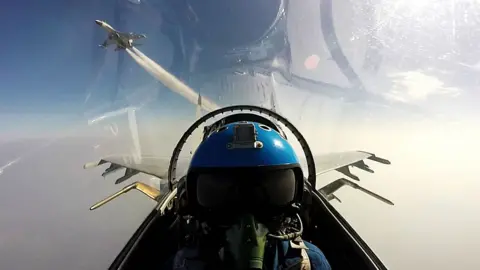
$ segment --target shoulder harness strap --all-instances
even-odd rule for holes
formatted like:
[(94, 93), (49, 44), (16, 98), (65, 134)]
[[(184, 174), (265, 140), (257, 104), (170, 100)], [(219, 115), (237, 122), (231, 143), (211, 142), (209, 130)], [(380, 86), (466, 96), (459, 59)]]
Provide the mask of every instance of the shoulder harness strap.
[(289, 241), (281, 241), (277, 242), (279, 246), (278, 253), (278, 266), (274, 269), (285, 270), (311, 270), (311, 262), (307, 252), (308, 248), (300, 237), (297, 237), (296, 239)]
[(311, 270), (311, 266), (309, 257), (307, 252), (308, 248), (300, 237), (298, 237), (295, 239), (290, 241), (290, 247), (297, 250), (300, 249), (301, 261), (299, 266), (300, 266), (299, 270)]

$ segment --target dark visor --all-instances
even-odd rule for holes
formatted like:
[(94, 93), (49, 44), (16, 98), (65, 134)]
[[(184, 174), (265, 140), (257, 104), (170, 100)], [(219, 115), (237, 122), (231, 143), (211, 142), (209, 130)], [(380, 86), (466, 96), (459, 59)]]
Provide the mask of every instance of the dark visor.
[(295, 174), (292, 169), (284, 169), (252, 174), (243, 173), (235, 175), (224, 173), (213, 173), (200, 174), (197, 179), (197, 198), (199, 205), (208, 208), (218, 208), (259, 207), (277, 207), (286, 206), (294, 200), (296, 191), (296, 183)]

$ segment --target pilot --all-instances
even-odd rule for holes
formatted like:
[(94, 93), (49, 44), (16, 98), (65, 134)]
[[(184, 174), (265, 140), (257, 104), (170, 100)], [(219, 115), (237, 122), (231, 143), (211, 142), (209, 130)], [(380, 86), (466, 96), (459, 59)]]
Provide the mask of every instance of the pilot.
[(191, 161), (184, 188), (178, 196), (182, 202), (179, 212), (184, 222), (185, 242), (173, 259), (170, 269), (308, 269), (322, 270), (331, 268), (326, 258), (319, 248), (301, 238), (303, 227), (299, 214), (304, 186), (304, 178), (299, 161), (292, 147), (287, 141), (284, 134), (271, 127), (254, 122), (243, 122), (228, 123), (216, 129), (200, 144)]

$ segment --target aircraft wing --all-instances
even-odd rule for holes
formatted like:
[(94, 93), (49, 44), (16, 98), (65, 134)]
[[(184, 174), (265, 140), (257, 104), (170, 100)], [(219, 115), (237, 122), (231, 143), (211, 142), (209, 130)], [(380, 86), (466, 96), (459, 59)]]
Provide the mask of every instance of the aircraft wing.
[(324, 173), (334, 170), (336, 170), (356, 180), (359, 180), (357, 176), (354, 175), (349, 172), (349, 166), (353, 166), (368, 172), (374, 173), (364, 161), (366, 159), (379, 162), (385, 164), (390, 164), (390, 161), (376, 156), (375, 154), (363, 151), (348, 151), (346, 152), (340, 152), (314, 156), (314, 160), (316, 169), (317, 176)]
[(109, 47), (108, 46), (116, 43), (116, 41), (112, 39), (108, 38), (99, 46), (105, 47)]
[[(101, 176), (105, 176), (120, 169), (126, 169), (125, 175), (117, 180), (116, 184), (120, 183), (139, 173), (143, 173), (163, 179), (167, 178), (170, 157), (146, 156), (142, 156), (136, 159), (131, 156), (126, 155), (124, 156), (113, 156), (105, 157), (96, 162), (88, 163), (84, 165), (85, 169), (99, 166), (106, 163), (111, 163)], [(358, 181), (360, 179), (349, 171), (349, 165), (369, 172), (373, 172), (363, 160), (367, 159), (375, 161), (385, 164), (391, 164), (388, 160), (378, 157), (374, 154), (362, 151), (348, 151), (314, 156), (317, 176), (330, 171), (335, 170)], [(183, 158), (178, 161), (178, 166), (179, 170), (186, 169), (190, 160), (189, 158)]]
[[(104, 177), (112, 173), (121, 169), (125, 169), (125, 174), (116, 180), (115, 184), (122, 183), (138, 173), (143, 173), (163, 179), (166, 179), (168, 175), (168, 170), (170, 159), (169, 157), (143, 156), (137, 159), (136, 159), (131, 156), (112, 156), (103, 158), (97, 162), (91, 162), (84, 165), (84, 169), (92, 168), (106, 163), (110, 163), (110, 166), (102, 174)], [(178, 161), (178, 165), (179, 169), (186, 168), (189, 162), (189, 158), (185, 158)]]
[(137, 40), (138, 39), (146, 38), (146, 35), (144, 34), (136, 34), (131, 32), (129, 33), (119, 33), (120, 35), (129, 39)]
[(146, 38), (146, 35), (144, 34), (130, 34), (130, 38), (136, 40), (134, 39), (139, 39)]
[[(390, 161), (379, 157), (372, 153), (361, 151), (350, 151), (346, 152), (331, 153), (327, 154), (314, 156), (314, 160), (316, 169), (316, 174), (317, 176), (324, 173), (335, 170), (359, 182), (359, 177), (351, 173), (349, 169), (350, 166), (358, 168), (371, 173), (375, 172), (363, 161), (367, 159), (384, 164), (391, 164)], [(393, 202), (369, 190), (368, 190), (349, 180), (344, 178), (340, 178), (318, 189), (318, 192), (324, 196), (328, 200), (336, 199), (340, 202), (342, 201), (333, 194), (343, 186), (348, 186), (361, 191), (381, 201), (390, 205), (394, 205)]]

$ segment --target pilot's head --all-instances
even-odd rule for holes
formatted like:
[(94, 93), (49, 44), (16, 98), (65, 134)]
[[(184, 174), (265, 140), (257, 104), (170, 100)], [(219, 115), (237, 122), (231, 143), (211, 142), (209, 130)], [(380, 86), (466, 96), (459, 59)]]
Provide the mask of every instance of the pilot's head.
[(223, 126), (212, 132), (205, 139), (199, 146), (192, 159), (187, 176), (186, 188), (189, 204), (198, 218), (217, 228), (225, 228), (225, 260), (230, 262), (238, 268), (262, 268), (263, 251), (268, 234), (274, 234), (281, 229), (283, 223), (288, 214), (294, 214), (298, 207), (303, 192), (304, 178), (299, 161), (292, 147), (285, 137), (272, 127), (254, 122), (235, 122)]

